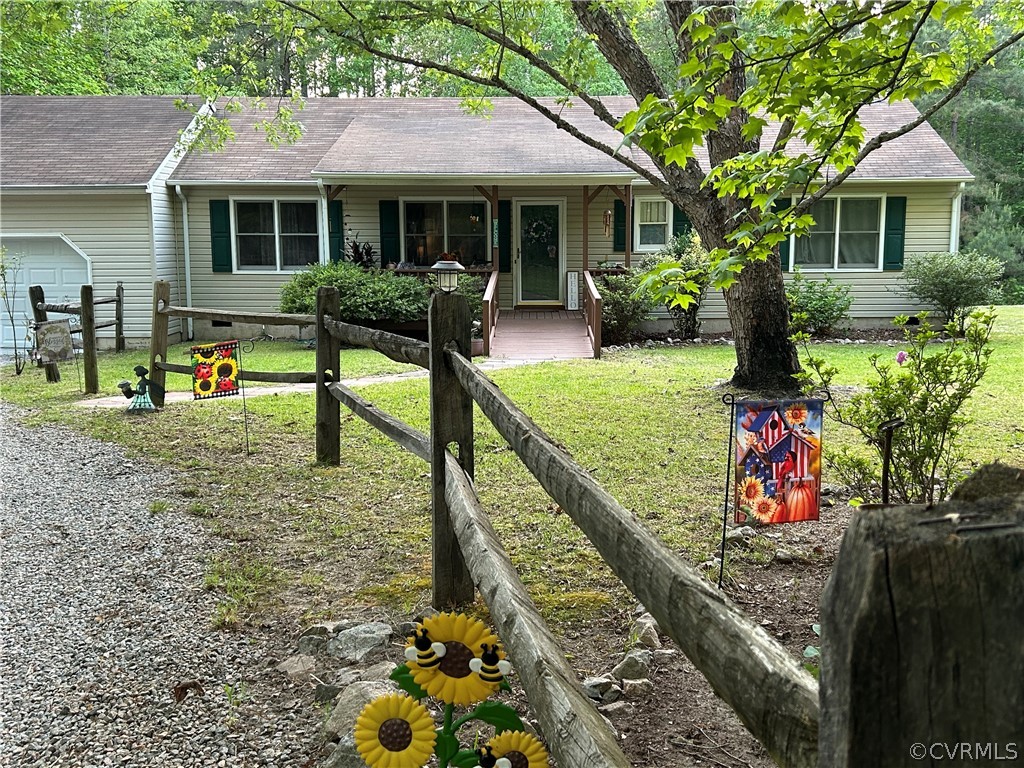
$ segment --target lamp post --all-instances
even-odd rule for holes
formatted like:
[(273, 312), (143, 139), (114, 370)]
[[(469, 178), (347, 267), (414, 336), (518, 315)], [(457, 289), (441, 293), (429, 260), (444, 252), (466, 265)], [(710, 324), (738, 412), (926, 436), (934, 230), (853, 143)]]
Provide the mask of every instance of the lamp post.
[(454, 260), (448, 260), (441, 258), (430, 269), (437, 275), (440, 292), (448, 294), (452, 293), (457, 289), (458, 285), (459, 275), (466, 270), (462, 264)]

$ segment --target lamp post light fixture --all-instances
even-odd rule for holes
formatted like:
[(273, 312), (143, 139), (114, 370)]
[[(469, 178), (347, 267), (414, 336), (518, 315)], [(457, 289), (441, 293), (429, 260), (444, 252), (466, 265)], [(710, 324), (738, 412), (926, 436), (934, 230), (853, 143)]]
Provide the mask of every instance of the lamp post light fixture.
[(441, 259), (436, 262), (431, 269), (436, 273), (440, 290), (444, 293), (452, 293), (457, 289), (458, 285), (459, 275), (466, 270), (462, 264), (454, 260), (447, 260), (443, 257), (448, 254), (443, 254)]

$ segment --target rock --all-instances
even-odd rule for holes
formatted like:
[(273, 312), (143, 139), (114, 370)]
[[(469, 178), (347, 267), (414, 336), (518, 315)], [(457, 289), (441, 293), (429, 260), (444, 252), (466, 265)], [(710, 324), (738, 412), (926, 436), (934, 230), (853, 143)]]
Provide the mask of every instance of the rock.
[(678, 655), (678, 650), (673, 648), (662, 648), (654, 651), (654, 656), (656, 660), (663, 661), (667, 661)]
[(741, 526), (727, 531), (725, 538), (727, 544), (742, 544), (748, 539), (756, 535), (756, 532), (749, 526)]
[(359, 681), (351, 684), (341, 693), (331, 714), (324, 726), (324, 734), (329, 739), (335, 736), (341, 737), (339, 746), (344, 744), (346, 735), (350, 737), (354, 731), (355, 721), (361, 711), (370, 701), (397, 689), (396, 685), (390, 682), (376, 681)]
[(622, 682), (622, 691), (625, 696), (632, 697), (643, 695), (654, 691), (654, 684), (650, 679), (644, 678), (639, 679), (624, 679)]
[(328, 703), (333, 701), (338, 695), (342, 691), (342, 687), (323, 683), (318, 683), (314, 692), (314, 698), (317, 703)]
[(790, 564), (794, 562), (796, 558), (791, 552), (783, 549), (776, 550), (776, 552), (774, 557), (775, 561), (781, 564)]
[(299, 638), (297, 649), (297, 653), (314, 656), (323, 652), (327, 645), (328, 639), (326, 635), (304, 635)]
[(361, 671), (359, 679), (364, 681), (385, 680), (390, 679), (390, 674), (398, 667), (395, 663), (388, 661), (383, 661), (365, 668)]
[(606, 697), (613, 688), (618, 688), (615, 678), (608, 674), (599, 676), (587, 678), (582, 683), (585, 694), (590, 698), (596, 701), (610, 701), (615, 699), (606, 699)]
[(340, 670), (334, 675), (334, 684), (342, 688), (362, 679), (362, 670), (354, 667), (348, 667)]
[(417, 628), (417, 622), (405, 621), (398, 624), (396, 628), (396, 634), (401, 637), (407, 638), (415, 632)]
[(385, 647), (390, 639), (392, 631), (390, 625), (380, 622), (372, 622), (341, 631), (338, 635), (327, 644), (327, 653), (357, 663), (361, 663), (374, 652)]
[(615, 714), (620, 713), (629, 708), (629, 705), (623, 701), (617, 701), (615, 702), (598, 706), (598, 711), (606, 716), (610, 716)]
[(639, 679), (648, 677), (650, 664), (652, 659), (652, 652), (648, 650), (633, 650), (628, 653), (619, 664), (614, 667), (611, 673), (613, 677), (618, 680), (629, 679)]
[(636, 622), (634, 629), (639, 644), (652, 649), (661, 647), (661, 642), (659, 636), (659, 629), (657, 621), (650, 613), (644, 613)]
[(315, 658), (309, 655), (300, 653), (289, 657), (277, 665), (276, 669), (286, 674), (293, 679), (299, 679), (307, 677), (313, 670), (316, 664)]

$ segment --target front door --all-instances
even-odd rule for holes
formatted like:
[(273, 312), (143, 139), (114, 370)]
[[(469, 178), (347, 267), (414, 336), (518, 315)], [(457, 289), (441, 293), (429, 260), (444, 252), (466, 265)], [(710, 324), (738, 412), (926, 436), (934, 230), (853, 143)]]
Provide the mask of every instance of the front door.
[(563, 225), (563, 203), (559, 201), (516, 201), (516, 268), (517, 304), (562, 304), (562, 276), (565, 270), (564, 262)]

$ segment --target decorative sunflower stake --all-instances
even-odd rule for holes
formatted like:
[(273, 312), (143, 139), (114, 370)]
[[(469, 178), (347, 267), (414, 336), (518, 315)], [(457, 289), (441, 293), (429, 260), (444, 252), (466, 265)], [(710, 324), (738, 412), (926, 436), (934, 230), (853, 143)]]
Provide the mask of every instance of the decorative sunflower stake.
[[(434, 753), (441, 768), (545, 768), (548, 764), (547, 752), (539, 740), (524, 731), (523, 722), (510, 706), (487, 699), (501, 689), (510, 690), (505, 677), (512, 669), (497, 638), (483, 622), (462, 614), (442, 613), (421, 621), (409, 638), (405, 651), (406, 663), (398, 667), (391, 676), (408, 695), (390, 694), (370, 702), (356, 720), (355, 739), (357, 748), (369, 768), (422, 768)], [(473, 719), (493, 726), (496, 734), (484, 747), (475, 750), (461, 748), (457, 733)], [(442, 726), (435, 730), (426, 708), (418, 702), (427, 696), (432, 696), (444, 704)], [(470, 708), (461, 717), (455, 718), (456, 707)]]

